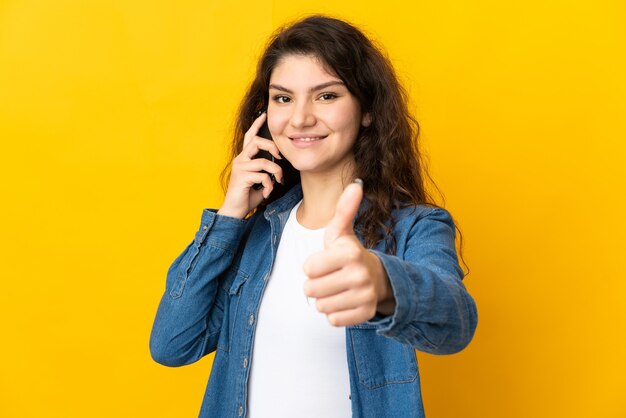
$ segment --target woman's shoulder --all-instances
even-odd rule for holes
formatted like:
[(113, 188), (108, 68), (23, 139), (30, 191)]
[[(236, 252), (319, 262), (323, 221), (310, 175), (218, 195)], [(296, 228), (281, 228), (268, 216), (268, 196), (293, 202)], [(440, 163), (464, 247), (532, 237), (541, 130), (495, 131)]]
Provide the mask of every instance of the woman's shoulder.
[(393, 210), (391, 215), (395, 224), (393, 229), (395, 234), (411, 236), (417, 234), (427, 236), (441, 230), (450, 231), (454, 237), (456, 227), (454, 219), (451, 214), (447, 209), (435, 205), (425, 204), (411, 204)]
[(406, 222), (414, 222), (424, 218), (452, 218), (452, 216), (448, 210), (442, 207), (432, 204), (423, 203), (421, 204), (405, 203), (393, 209), (391, 215), (397, 223), (401, 221)]

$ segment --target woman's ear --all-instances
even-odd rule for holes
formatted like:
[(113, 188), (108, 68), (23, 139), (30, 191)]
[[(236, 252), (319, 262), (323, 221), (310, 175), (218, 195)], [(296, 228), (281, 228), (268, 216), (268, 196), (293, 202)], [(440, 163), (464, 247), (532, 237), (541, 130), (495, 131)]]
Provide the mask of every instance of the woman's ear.
[(372, 120), (371, 115), (371, 113), (365, 113), (364, 115), (363, 113), (361, 124), (364, 127), (369, 127), (369, 124), (370, 126)]

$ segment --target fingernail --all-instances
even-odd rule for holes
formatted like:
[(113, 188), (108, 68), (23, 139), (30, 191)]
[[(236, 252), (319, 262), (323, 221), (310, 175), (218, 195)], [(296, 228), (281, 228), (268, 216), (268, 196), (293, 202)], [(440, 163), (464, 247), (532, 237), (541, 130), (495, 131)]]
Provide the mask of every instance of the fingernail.
[(360, 185), (362, 188), (364, 184), (362, 179), (358, 178), (357, 177), (354, 181), (354, 183), (356, 183)]

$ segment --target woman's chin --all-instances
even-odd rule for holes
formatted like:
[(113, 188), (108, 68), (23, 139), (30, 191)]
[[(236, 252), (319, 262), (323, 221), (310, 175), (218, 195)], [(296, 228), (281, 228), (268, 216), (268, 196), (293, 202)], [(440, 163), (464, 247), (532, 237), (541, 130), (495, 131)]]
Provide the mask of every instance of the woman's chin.
[(292, 158), (292, 159), (287, 158), (293, 167), (301, 173), (313, 170), (315, 170), (318, 166), (319, 165), (310, 161), (304, 161), (300, 159), (296, 158)]

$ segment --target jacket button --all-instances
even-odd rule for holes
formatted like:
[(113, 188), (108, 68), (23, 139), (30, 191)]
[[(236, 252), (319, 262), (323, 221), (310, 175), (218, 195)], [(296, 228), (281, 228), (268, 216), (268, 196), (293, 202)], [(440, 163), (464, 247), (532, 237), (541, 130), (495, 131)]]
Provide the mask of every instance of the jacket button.
[(205, 230), (209, 227), (207, 225), (203, 225), (202, 229)]
[(244, 357), (243, 366), (245, 368), (247, 368), (248, 362), (247, 356), (245, 359)]
[(249, 325), (252, 325), (254, 322), (254, 316), (252, 313), (249, 317)]
[(243, 407), (241, 406), (240, 405), (238, 413), (240, 417), (241, 416), (243, 415)]

